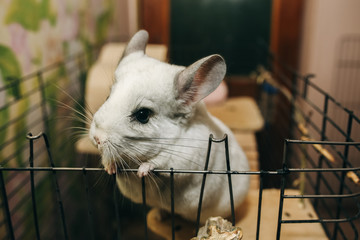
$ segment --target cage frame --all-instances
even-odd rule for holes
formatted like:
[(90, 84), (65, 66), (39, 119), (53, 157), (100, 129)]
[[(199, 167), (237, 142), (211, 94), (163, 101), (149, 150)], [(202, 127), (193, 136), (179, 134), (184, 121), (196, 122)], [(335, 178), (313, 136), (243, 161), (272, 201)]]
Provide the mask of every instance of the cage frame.
[[(350, 110), (344, 107), (335, 99), (311, 81), (314, 76), (310, 74), (303, 76), (283, 64), (285, 71), (290, 71), (290, 78), (281, 72), (278, 78), (291, 79), (286, 88), (291, 93), (290, 104), (290, 137), (295, 136), (294, 131), (299, 131), (292, 119), (298, 109), (294, 108), (299, 97), (321, 115), (322, 119), (320, 128), (307, 119), (308, 124), (320, 133), (321, 140), (301, 140), (290, 138), (283, 139), (284, 150), (282, 156), (282, 167), (273, 170), (243, 171), (231, 170), (229, 163), (227, 136), (221, 139), (216, 139), (211, 135), (209, 136), (207, 152), (207, 160), (203, 170), (153, 169), (154, 173), (170, 174), (171, 200), (171, 215), (172, 239), (175, 239), (174, 188), (174, 175), (183, 173), (198, 174), (203, 174), (203, 184), (201, 192), (201, 196), (206, 182), (206, 176), (210, 174), (222, 174), (228, 176), (229, 193), (231, 201), (232, 223), (235, 224), (235, 215), (233, 203), (231, 176), (237, 174), (256, 175), (260, 176), (256, 234), (256, 239), (260, 238), (260, 233), (263, 186), (264, 178), (268, 176), (277, 176), (281, 178), (279, 211), (277, 221), (277, 239), (281, 239), (281, 228), (283, 224), (300, 223), (321, 223), (328, 237), (335, 238), (340, 234), (347, 239), (339, 224), (345, 222), (350, 224), (354, 232), (354, 239), (358, 239), (359, 235), (353, 221), (360, 218), (360, 205), (359, 200), (360, 192), (348, 194), (344, 193), (346, 173), (353, 172), (359, 178), (360, 167), (354, 166), (348, 160), (349, 147), (355, 147), (359, 152), (360, 144), (352, 139), (352, 129), (354, 124), (360, 127), (360, 119)], [(16, 89), (21, 81), (37, 77), (42, 100), (37, 107), (41, 109), (44, 126), (44, 132), (34, 136), (28, 133), (27, 138), (29, 145), (29, 167), (10, 167), (4, 166), (8, 161), (0, 162), (0, 185), (2, 200), (2, 208), (5, 215), (1, 225), (6, 225), (8, 239), (15, 239), (11, 210), (9, 206), (4, 172), (29, 172), (34, 223), (37, 239), (41, 239), (39, 228), (36, 203), (36, 185), (34, 178), (34, 172), (51, 172), (55, 185), (55, 192), (61, 214), (61, 219), (64, 239), (69, 238), (64, 210), (57, 177), (57, 172), (82, 172), (86, 191), (86, 199), (90, 199), (88, 190), (89, 186), (86, 175), (90, 172), (103, 172), (103, 168), (79, 167), (56, 167), (53, 161), (49, 143), (46, 132), (50, 129), (47, 124), (49, 115), (47, 105), (47, 99), (45, 91), (44, 73), (67, 63), (61, 62), (42, 69), (35, 73), (16, 80), (0, 89), (0, 93), (8, 89)], [(327, 146), (331, 148), (335, 146), (345, 146), (342, 153), (337, 152), (343, 162), (341, 167), (324, 167), (323, 157), (320, 157), (316, 167), (308, 168), (292, 168), (288, 165), (293, 145), (306, 145), (311, 146), (318, 145)], [(284, 200), (295, 199), (313, 199), (315, 203), (324, 199), (335, 199), (339, 204), (334, 218), (320, 218), (313, 220), (283, 220), (282, 216)], [(318, 173), (317, 182), (322, 180), (321, 173), (333, 172), (341, 181), (339, 193), (327, 194), (320, 194), (320, 189), (315, 189), (316, 194), (290, 195), (284, 194), (288, 182), (287, 175), (294, 173)], [(225, 147), (227, 166), (227, 170), (208, 170), (207, 165), (212, 143), (225, 142)], [(44, 139), (50, 167), (34, 167), (34, 142), (40, 139)], [(342, 130), (333, 120), (328, 117), (328, 104), (336, 104), (348, 117), (346, 131)], [(341, 203), (344, 198), (352, 198), (357, 204), (358, 212), (352, 216), (340, 219)], [(146, 215), (147, 211), (146, 202), (146, 178), (142, 178), (144, 236), (148, 240), (148, 231)], [(325, 135), (326, 128), (329, 124), (333, 125), (345, 139), (344, 141), (333, 141)], [(324, 98), (322, 109), (307, 99), (310, 89), (317, 91)], [(84, 55), (68, 58), (68, 60), (77, 62), (79, 68), (84, 70)], [(13, 100), (0, 107), (0, 111), (27, 96), (30, 92)], [(88, 202), (88, 223), (90, 227), (94, 226), (91, 207)], [(202, 198), (200, 196), (196, 228), (196, 233), (199, 228)], [(138, 169), (118, 169), (118, 173), (135, 172)], [(334, 223), (335, 227), (331, 232), (324, 227), (329, 223)], [(114, 203), (119, 210), (117, 203), (119, 197), (115, 191), (114, 198)], [(10, 122), (0, 126), (1, 130), (14, 123)], [(302, 92), (299, 91), (299, 81), (302, 81)], [(270, 54), (272, 61), (280, 61)], [(271, 69), (277, 66), (267, 66)], [(14, 137), (20, 137), (24, 134), (20, 134)], [(121, 232), (117, 232), (118, 238)], [(306, 118), (304, 111), (302, 115)], [(9, 143), (5, 142), (1, 146)], [(117, 219), (119, 213), (117, 210)]]

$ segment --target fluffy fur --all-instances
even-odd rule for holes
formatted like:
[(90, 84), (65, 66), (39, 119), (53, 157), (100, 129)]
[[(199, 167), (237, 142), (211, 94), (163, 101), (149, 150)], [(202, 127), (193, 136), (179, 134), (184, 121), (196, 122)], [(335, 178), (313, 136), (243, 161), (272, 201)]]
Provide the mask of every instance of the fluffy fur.
[[(231, 166), (233, 170), (248, 170), (248, 163), (244, 153), (237, 143), (235, 138), (229, 129), (220, 121), (209, 114), (201, 100), (213, 91), (221, 83), (226, 71), (226, 66), (222, 57), (218, 55), (211, 55), (196, 62), (187, 68), (161, 62), (146, 56), (145, 49), (149, 34), (143, 30), (136, 33), (129, 43), (115, 72), (115, 80), (108, 99), (95, 114), (89, 131), (90, 137), (101, 152), (104, 168), (110, 174), (115, 174), (118, 167), (138, 169), (138, 175), (126, 173), (117, 174), (117, 183), (122, 193), (136, 203), (142, 202), (141, 177), (147, 177), (147, 202), (150, 206), (157, 207), (170, 211), (170, 197), (169, 174), (152, 174), (151, 169), (180, 169), (203, 170), (206, 157), (208, 136), (212, 133), (215, 137), (220, 138), (226, 133), (229, 137)], [(187, 219), (194, 221), (196, 218), (202, 175), (198, 174), (175, 174), (175, 212)], [(211, 216), (230, 216), (229, 192), (226, 175), (208, 175), (203, 201), (202, 222)], [(247, 175), (232, 175), (235, 206), (240, 204), (248, 192), (249, 179)], [(226, 170), (224, 145), (213, 143), (209, 169), (218, 170)], [(148, 109), (150, 113), (147, 123), (141, 123), (136, 117), (136, 113), (142, 109)]]

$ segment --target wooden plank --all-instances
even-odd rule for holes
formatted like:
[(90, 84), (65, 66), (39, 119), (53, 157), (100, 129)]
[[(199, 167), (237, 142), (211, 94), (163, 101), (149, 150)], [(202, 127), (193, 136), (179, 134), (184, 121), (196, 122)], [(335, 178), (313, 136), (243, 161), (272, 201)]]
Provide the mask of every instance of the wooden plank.
[[(260, 232), (260, 239), (265, 240), (271, 240), (276, 239), (277, 223), (279, 200), (280, 193), (278, 189), (265, 189), (263, 192)], [(258, 200), (258, 189), (250, 191), (247, 198), (241, 206), (236, 211), (236, 225), (242, 229), (244, 235), (244, 239), (255, 239), (256, 235)], [(282, 226), (281, 239), (294, 240), (306, 239), (315, 240), (323, 240), (327, 239), (326, 235), (320, 223), (312, 223), (304, 224), (285, 224)], [(292, 220), (306, 219), (311, 220), (318, 218), (310, 202), (306, 199), (302, 205), (299, 199), (295, 200), (286, 200), (284, 204), (283, 219)], [(149, 229), (168, 240), (171, 239), (171, 218), (160, 220), (158, 209), (152, 209), (147, 215)], [(195, 224), (184, 220), (176, 216), (175, 223), (177, 230), (175, 234), (176, 239), (189, 239), (195, 235), (194, 232)], [(285, 193), (291, 195), (300, 193), (296, 190), (288, 189)]]

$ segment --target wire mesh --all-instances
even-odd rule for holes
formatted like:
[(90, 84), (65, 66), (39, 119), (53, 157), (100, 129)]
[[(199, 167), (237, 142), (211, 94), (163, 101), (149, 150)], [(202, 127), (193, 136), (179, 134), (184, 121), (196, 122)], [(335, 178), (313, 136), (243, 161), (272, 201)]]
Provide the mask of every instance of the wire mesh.
[[(129, 222), (136, 222), (138, 238), (149, 239), (154, 238), (147, 225), (146, 178), (142, 178), (143, 203), (139, 207), (127, 201), (117, 189), (114, 176), (106, 176), (102, 168), (98, 166), (98, 157), (79, 156), (74, 152), (71, 132), (63, 129), (84, 126), (72, 120), (62, 121), (69, 118), (69, 112), (84, 111), (77, 105), (84, 105), (82, 94), (88, 67), (92, 61), (87, 54), (72, 57), (65, 62), (50, 66), (20, 79), (13, 79), (8, 85), (0, 87), (0, 95), (4, 95), (6, 101), (0, 104), (0, 112), (2, 116), (8, 116), (9, 121), (0, 123), (0, 168), (1, 208), (0, 219), (1, 239), (60, 239), (79, 238), (96, 239), (103, 238), (126, 239)], [(258, 207), (256, 219), (256, 238), (260, 239), (262, 204), (264, 188), (276, 186), (280, 188), (277, 233), (277, 239), (281, 239), (282, 229), (286, 224), (307, 224), (320, 223), (329, 239), (358, 239), (360, 206), (359, 176), (360, 120), (355, 114), (317, 86), (311, 81), (312, 75), (301, 76), (273, 57), (269, 66), (258, 71), (259, 78), (269, 72), (259, 86), (260, 96), (259, 103), (266, 121), (265, 128), (257, 134), (261, 163), (261, 171), (239, 171), (230, 167), (227, 154), (228, 168), (223, 170), (208, 169), (206, 163), (202, 171), (171, 169), (155, 169), (154, 173), (168, 174), (170, 178), (171, 198), (171, 217), (172, 239), (174, 239), (177, 226), (174, 215), (174, 174), (202, 174), (204, 186), (208, 174), (228, 175), (229, 195), (233, 201), (231, 176), (237, 174), (258, 175), (260, 179), (259, 184)], [(296, 219), (283, 218), (286, 211), (284, 203), (295, 199), (299, 200), (310, 199), (318, 218)], [(227, 148), (227, 138), (219, 140), (210, 136), (208, 143), (208, 156), (211, 152), (211, 145), (223, 142)], [(296, 187), (301, 191), (299, 195), (286, 194), (287, 187)], [(347, 117), (346, 125), (336, 122), (334, 114)], [(137, 171), (137, 169), (119, 169), (119, 175)], [(232, 213), (231, 221), (235, 222), (234, 205), (229, 203)], [(198, 218), (200, 220), (202, 197), (199, 198)], [(27, 133), (47, 133), (33, 136)], [(196, 232), (199, 228), (199, 220), (195, 225)], [(272, 161), (271, 167), (265, 164)], [(100, 178), (105, 184), (98, 183)]]

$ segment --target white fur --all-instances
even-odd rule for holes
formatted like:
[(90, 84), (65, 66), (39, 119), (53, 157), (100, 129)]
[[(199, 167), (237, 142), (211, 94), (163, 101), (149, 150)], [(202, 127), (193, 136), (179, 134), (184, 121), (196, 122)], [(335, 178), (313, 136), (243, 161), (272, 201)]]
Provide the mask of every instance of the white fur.
[[(237, 143), (235, 138), (229, 129), (220, 121), (208, 113), (204, 105), (200, 100), (214, 90), (221, 81), (225, 73), (226, 68), (223, 59), (217, 55), (212, 55), (199, 61), (187, 68), (164, 63), (148, 57), (144, 53), (148, 35), (145, 31), (139, 31), (130, 42), (126, 51), (115, 72), (115, 80), (108, 99), (95, 114), (90, 129), (90, 137), (102, 153), (102, 163), (109, 174), (116, 173), (116, 167), (139, 169), (137, 174), (118, 174), (117, 183), (122, 193), (133, 201), (138, 203), (142, 202), (141, 177), (145, 177), (147, 186), (147, 204), (170, 211), (170, 187), (169, 174), (160, 174), (156, 176), (151, 173), (151, 169), (177, 169), (200, 170), (204, 168), (208, 142), (208, 137), (211, 133), (218, 138), (222, 138), (224, 134), (228, 134), (232, 170), (249, 170), (248, 163), (244, 153)], [(175, 174), (175, 212), (187, 219), (195, 221), (196, 218), (202, 175), (198, 174)], [(204, 195), (201, 217), (203, 223), (209, 216), (230, 216), (229, 190), (226, 175), (208, 175)], [(249, 182), (249, 177), (245, 175), (232, 175), (235, 206), (239, 205), (247, 194)], [(213, 143), (209, 168), (213, 170), (226, 170), (224, 144)], [(154, 113), (146, 124), (141, 124), (130, 117), (135, 109), (144, 108), (151, 109)], [(194, 84), (187, 88), (198, 71), (205, 71), (200, 76), (207, 78), (200, 84)], [(187, 89), (185, 95), (181, 90)], [(213, 61), (210, 65), (209, 60)]]

